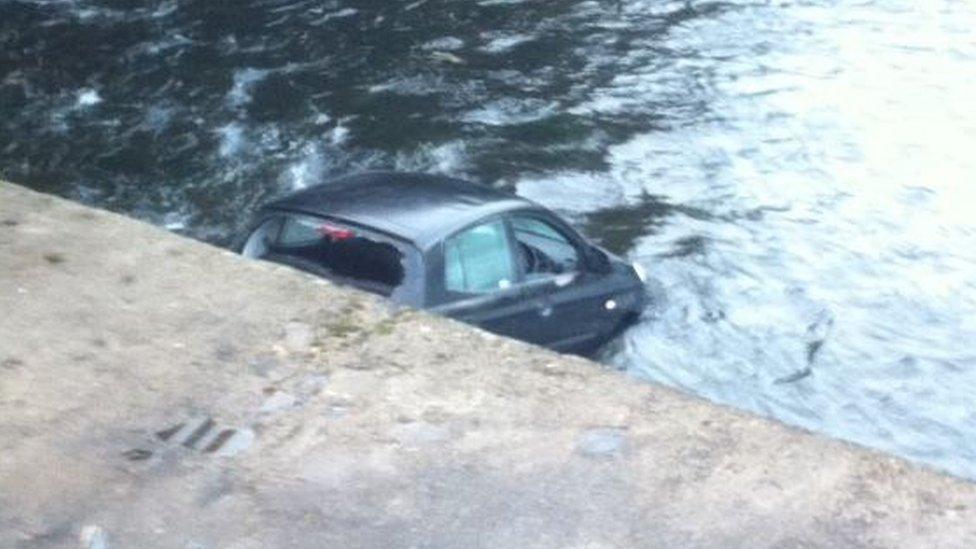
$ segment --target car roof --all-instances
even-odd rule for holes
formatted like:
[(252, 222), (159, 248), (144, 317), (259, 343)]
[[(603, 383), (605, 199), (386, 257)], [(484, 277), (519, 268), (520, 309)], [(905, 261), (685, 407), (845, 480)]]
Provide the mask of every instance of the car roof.
[(487, 216), (515, 209), (539, 206), (528, 200), (490, 187), (440, 175), (393, 172), (369, 172), (339, 178), (299, 191), (268, 204), (268, 208), (299, 212), (342, 220), (381, 231), (411, 242), (421, 249), (429, 248), (451, 233)]

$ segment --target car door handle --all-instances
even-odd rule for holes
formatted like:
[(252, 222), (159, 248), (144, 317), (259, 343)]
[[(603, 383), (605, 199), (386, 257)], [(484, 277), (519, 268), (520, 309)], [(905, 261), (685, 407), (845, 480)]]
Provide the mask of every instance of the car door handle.
[(539, 309), (539, 315), (542, 317), (547, 318), (551, 316), (553, 312), (553, 307), (547, 304), (543, 304)]

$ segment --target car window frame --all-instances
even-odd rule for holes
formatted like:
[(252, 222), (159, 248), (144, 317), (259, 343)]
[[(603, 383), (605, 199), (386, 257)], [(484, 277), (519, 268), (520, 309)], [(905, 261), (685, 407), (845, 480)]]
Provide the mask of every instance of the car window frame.
[[(252, 257), (247, 255), (247, 248), (250, 243), (253, 236), (260, 230), (264, 229), (267, 225), (276, 224), (276, 226), (264, 236), (274, 242), (278, 241), (284, 222), (285, 217), (281, 212), (273, 211), (262, 211), (255, 217), (256, 221), (253, 221), (243, 232), (243, 237), (238, 240), (234, 247), (235, 251), (250, 258)], [(265, 242), (266, 247), (269, 242)]]

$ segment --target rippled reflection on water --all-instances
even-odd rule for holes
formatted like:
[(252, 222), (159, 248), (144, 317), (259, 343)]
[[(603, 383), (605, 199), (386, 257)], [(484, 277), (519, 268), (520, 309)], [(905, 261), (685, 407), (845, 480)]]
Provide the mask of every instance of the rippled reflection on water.
[(0, 0), (0, 175), (131, 214), (197, 237), (221, 243), (239, 226), (242, 212), (274, 194), (365, 167), (434, 170), (510, 187), (562, 211), (607, 246), (646, 265), (656, 280), (657, 305), (606, 354), (606, 360), (637, 375), (688, 389), (701, 395), (976, 477), (976, 353), (968, 344), (976, 334), (976, 224), (973, 220), (976, 129), (976, 3), (942, 0), (730, 2), (644, 0), (568, 1), (247, 0), (242, 2), (94, 0)]

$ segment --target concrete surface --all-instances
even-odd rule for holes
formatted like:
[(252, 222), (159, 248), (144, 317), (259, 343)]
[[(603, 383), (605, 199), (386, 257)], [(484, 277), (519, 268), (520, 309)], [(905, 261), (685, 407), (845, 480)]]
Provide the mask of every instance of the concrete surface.
[(131, 220), (0, 183), (0, 548), (360, 548), (858, 547), (976, 547), (976, 486), (880, 455), (638, 382), (581, 359), (563, 357), (420, 313), (394, 310), (382, 301), (279, 267), (249, 261)]

